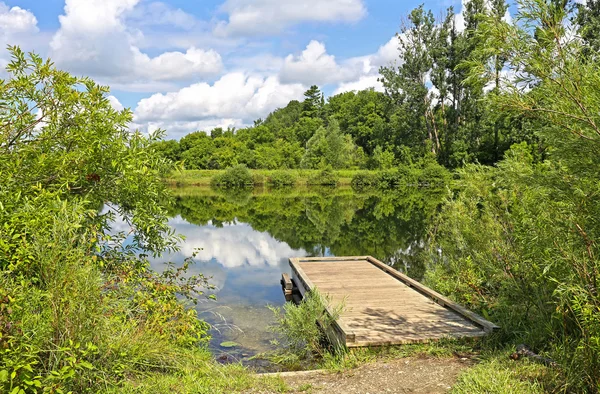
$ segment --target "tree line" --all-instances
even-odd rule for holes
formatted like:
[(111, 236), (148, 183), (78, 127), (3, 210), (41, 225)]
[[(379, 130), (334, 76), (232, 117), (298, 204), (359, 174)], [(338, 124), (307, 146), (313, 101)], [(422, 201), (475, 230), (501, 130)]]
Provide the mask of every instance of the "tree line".
[[(543, 157), (546, 147), (535, 133), (541, 121), (492, 110), (489, 104), (490, 98), (502, 93), (502, 81), (505, 74), (505, 60), (500, 53), (500, 42), (493, 42), (482, 33), (481, 25), (486, 17), (508, 26), (504, 19), (508, 6), (504, 0), (496, 0), (488, 4), (483, 0), (473, 0), (466, 3), (463, 12), (465, 27), (457, 26), (454, 9), (450, 6), (441, 20), (434, 19), (433, 12), (421, 6), (413, 10), (397, 35), (400, 56), (396, 62), (380, 69), (380, 80), (386, 90), (378, 92), (372, 89), (338, 94), (326, 99), (318, 86), (312, 86), (305, 92), (303, 101), (292, 100), (286, 107), (275, 110), (264, 119), (257, 119), (252, 126), (237, 130), (216, 128), (209, 132), (197, 131), (184, 136), (180, 141), (169, 140), (157, 143), (154, 148), (171, 160), (184, 162), (187, 169), (223, 169), (240, 164), (256, 169), (335, 168), (384, 169), (400, 164), (406, 164), (425, 156), (432, 156), (443, 166), (454, 168), (473, 162), (493, 164), (499, 161), (510, 146), (524, 141), (529, 143), (537, 156)], [(482, 64), (486, 65), (486, 72), (474, 78), (472, 71)]]

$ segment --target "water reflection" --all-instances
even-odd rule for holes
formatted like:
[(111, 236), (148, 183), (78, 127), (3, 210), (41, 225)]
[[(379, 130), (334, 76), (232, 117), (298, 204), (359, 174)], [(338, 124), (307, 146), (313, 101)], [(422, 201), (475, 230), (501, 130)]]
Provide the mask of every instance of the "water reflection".
[(216, 287), (217, 301), (200, 303), (199, 310), (201, 316), (214, 326), (211, 346), (216, 352), (225, 350), (218, 345), (225, 340), (234, 341), (240, 344), (234, 351), (228, 350), (235, 357), (243, 358), (268, 349), (271, 336), (267, 329), (272, 317), (265, 305), (280, 305), (285, 302), (279, 283), (282, 272), (289, 272), (288, 258), (295, 256), (332, 255), (372, 255), (418, 279), (422, 277), (424, 270), (422, 254), (427, 224), (439, 204), (442, 191), (430, 189), (407, 189), (384, 193), (356, 193), (348, 189), (265, 191), (252, 191), (222, 192), (199, 188), (174, 190), (175, 198), (170, 208), (170, 225), (187, 238), (179, 252), (151, 262), (159, 271), (165, 258), (175, 262), (181, 262), (199, 249), (192, 271), (212, 277), (211, 281)]

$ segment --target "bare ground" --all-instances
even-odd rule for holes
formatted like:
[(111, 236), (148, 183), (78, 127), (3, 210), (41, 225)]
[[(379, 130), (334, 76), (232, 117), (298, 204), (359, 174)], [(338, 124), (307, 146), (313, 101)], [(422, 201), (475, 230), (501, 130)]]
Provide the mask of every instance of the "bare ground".
[(460, 372), (472, 365), (472, 362), (464, 358), (413, 358), (389, 360), (381, 360), (363, 365), (355, 369), (337, 373), (319, 372), (281, 375), (284, 380), (295, 393), (362, 394), (395, 393), (418, 393), (422, 394), (447, 393), (455, 382)]

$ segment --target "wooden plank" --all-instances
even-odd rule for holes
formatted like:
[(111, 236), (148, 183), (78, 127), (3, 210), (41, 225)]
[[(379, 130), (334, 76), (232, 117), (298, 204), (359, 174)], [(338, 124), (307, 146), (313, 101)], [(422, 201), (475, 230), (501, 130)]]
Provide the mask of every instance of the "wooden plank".
[(401, 339), (397, 338), (386, 340), (381, 340), (377, 338), (371, 338), (365, 337), (357, 339), (355, 342), (347, 344), (347, 347), (352, 348), (383, 346), (393, 346), (410, 344), (421, 343), (427, 343), (436, 342), (442, 339), (448, 338), (481, 337), (489, 334), (482, 330), (478, 332), (470, 334), (465, 334), (449, 335), (442, 337), (419, 337), (403, 338)]
[(472, 325), (455, 326), (441, 325), (432, 326), (422, 325), (408, 325), (404, 327), (392, 327), (373, 324), (368, 328), (353, 327), (355, 334), (359, 337), (362, 335), (374, 335), (393, 336), (401, 337), (409, 335), (420, 335), (426, 337), (434, 335), (442, 335), (450, 333), (465, 332), (478, 332), (483, 331)]
[[(291, 258), (289, 261), (291, 266), (296, 272), (298, 275), (299, 279), (303, 281), (308, 290), (315, 290), (316, 288), (302, 269), (302, 267), (298, 263), (298, 259)], [(346, 343), (355, 341), (355, 335), (351, 329), (345, 325), (342, 319), (338, 318), (334, 322), (339, 330), (343, 336), (343, 341)], [(333, 312), (329, 305), (325, 305), (325, 307), (330, 316), (333, 316)]]
[(294, 258), (299, 262), (306, 262), (321, 261), (325, 262), (332, 261), (340, 261), (365, 260), (369, 257), (367, 256), (342, 256), (334, 257), (336, 256), (333, 256), (329, 257), (306, 257)]
[(326, 306), (328, 314), (332, 315), (332, 305), (344, 304), (344, 309), (335, 323), (337, 334), (348, 347), (426, 342), (447, 337), (479, 337), (498, 327), (486, 320), (370, 256), (359, 256), (345, 257), (334, 257), (292, 258), (289, 262), (299, 290), (303, 287), (305, 291), (316, 289), (326, 296), (331, 304)]
[(469, 310), (456, 303), (427, 287), (374, 258), (369, 256), (367, 260), (378, 267), (419, 291), (433, 299), (441, 305), (452, 309), (483, 327), (485, 331), (490, 332), (499, 329), (499, 327)]
[(289, 274), (283, 272), (281, 281), (283, 289), (291, 292), (293, 288), (293, 285), (290, 277)]

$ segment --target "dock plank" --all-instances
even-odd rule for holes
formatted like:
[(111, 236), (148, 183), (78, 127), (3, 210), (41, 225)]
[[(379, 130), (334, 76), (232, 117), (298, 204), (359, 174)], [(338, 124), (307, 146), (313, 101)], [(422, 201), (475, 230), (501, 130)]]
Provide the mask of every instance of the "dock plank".
[(331, 258), (324, 257), (312, 258), (296, 258), (289, 260), (296, 283), (300, 283), (301, 292), (317, 289), (323, 294), (328, 296), (331, 303), (328, 307), (329, 312), (342, 303), (345, 308), (336, 321), (337, 330), (348, 347), (394, 345), (435, 340), (443, 338), (477, 337), (485, 335), (497, 327), (488, 321), (386, 265), (369, 256), (343, 257)]

